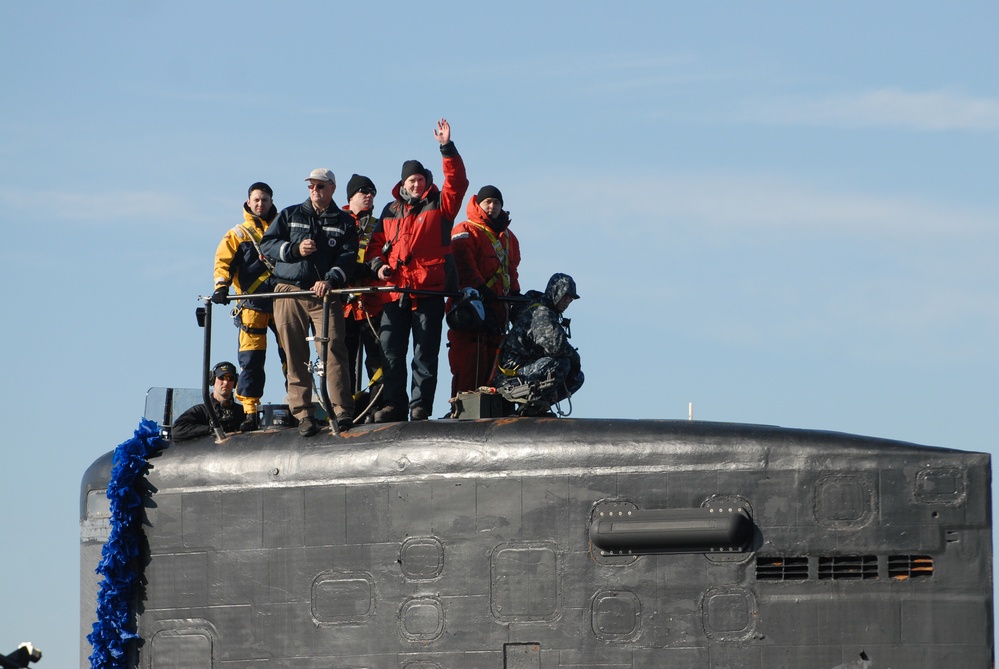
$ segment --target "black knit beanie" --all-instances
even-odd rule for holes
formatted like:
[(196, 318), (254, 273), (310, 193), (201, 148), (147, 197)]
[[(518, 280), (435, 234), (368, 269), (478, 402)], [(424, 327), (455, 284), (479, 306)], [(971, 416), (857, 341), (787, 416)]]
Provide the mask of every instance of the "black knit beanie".
[(368, 177), (356, 174), (353, 174), (347, 184), (346, 192), (348, 201), (363, 187), (366, 187), (376, 191), (375, 185)]
[(406, 160), (402, 167), (401, 180), (404, 181), (410, 176), (418, 174), (423, 175), (426, 179), (427, 171), (419, 160)]
[(477, 202), (481, 204), (484, 200), (491, 198), (498, 200), (501, 206), (503, 205), (503, 199), (500, 190), (494, 186), (490, 185), (486, 185), (479, 190), (476, 196)]

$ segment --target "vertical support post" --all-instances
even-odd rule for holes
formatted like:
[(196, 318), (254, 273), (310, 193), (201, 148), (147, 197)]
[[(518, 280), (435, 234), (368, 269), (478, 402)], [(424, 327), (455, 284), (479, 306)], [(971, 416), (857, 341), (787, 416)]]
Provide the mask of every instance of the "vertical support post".
[(210, 425), (219, 440), (224, 439), (226, 435), (221, 425), (221, 421), (215, 411), (211, 398), (209, 375), (211, 368), (211, 340), (212, 304), (209, 298), (204, 298), (205, 306), (199, 309), (199, 320), (203, 320), (204, 340), (202, 386), (202, 398), (208, 414)]
[[(327, 386), (328, 363), (330, 343), (330, 316), (329, 312), (330, 306), (330, 293), (327, 292), (323, 297), (323, 307), (322, 332), (320, 337), (321, 347), (320, 357), (322, 362), (322, 369), (320, 375), (320, 395), (323, 407), (327, 415), (327, 421), (333, 434), (338, 434), (338, 428), (336, 418), (333, 412)], [(336, 303), (339, 304), (339, 298)]]

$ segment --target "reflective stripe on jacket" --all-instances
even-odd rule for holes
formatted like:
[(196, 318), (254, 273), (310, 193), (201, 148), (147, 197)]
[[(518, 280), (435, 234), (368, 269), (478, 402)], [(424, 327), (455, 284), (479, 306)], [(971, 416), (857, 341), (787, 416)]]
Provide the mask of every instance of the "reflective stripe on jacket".
[[(312, 202), (308, 200), (300, 204), (291, 206), (281, 211), (265, 233), (261, 245), (265, 254), (274, 264), (273, 276), (281, 282), (295, 285), (308, 291), (319, 280), (327, 281), (335, 288), (345, 287), (353, 274), (357, 259), (357, 228), (351, 216), (342, 210), (332, 201), (322, 214), (316, 212)], [(299, 255), (299, 245), (308, 238), (316, 242), (317, 250), (306, 256)]]

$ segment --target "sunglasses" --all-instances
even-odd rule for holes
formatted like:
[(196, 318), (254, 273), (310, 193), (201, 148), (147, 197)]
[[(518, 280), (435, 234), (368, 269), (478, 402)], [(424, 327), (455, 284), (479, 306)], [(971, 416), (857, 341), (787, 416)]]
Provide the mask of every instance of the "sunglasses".
[(308, 187), (311, 190), (316, 190), (321, 191), (327, 188), (330, 184), (322, 183), (315, 184), (311, 182)]
[(356, 191), (364, 195), (376, 195), (376, 190), (372, 188), (366, 187), (361, 187)]

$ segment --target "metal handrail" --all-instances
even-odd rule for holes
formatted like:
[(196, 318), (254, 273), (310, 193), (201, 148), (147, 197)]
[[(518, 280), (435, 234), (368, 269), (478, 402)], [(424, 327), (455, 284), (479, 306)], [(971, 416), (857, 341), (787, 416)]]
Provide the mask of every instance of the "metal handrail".
[[(318, 373), (320, 378), (319, 393), (322, 406), (327, 415), (327, 421), (335, 435), (339, 431), (330, 400), (326, 382), (329, 348), (329, 310), (332, 304), (329, 295), (337, 296), (347, 294), (370, 294), (392, 292), (445, 295), (444, 291), (419, 291), (391, 286), (366, 286), (328, 290), (323, 297), (323, 313), (322, 332), (317, 336), (309, 339), (321, 342), (321, 360), (322, 368)], [(210, 425), (218, 440), (224, 439), (226, 434), (211, 400), (209, 377), (211, 366), (212, 296), (199, 295), (197, 299), (205, 304), (198, 308), (198, 319), (205, 331), (203, 361), (202, 398), (208, 414)], [(228, 296), (230, 302), (264, 298), (319, 297), (311, 290), (301, 290), (282, 292), (242, 294)]]
[[(334, 434), (340, 433), (331, 406), (326, 380), (329, 346), (329, 310), (332, 303), (329, 296), (393, 293), (447, 297), (460, 297), (464, 293), (453, 291), (412, 289), (395, 286), (362, 286), (327, 290), (323, 297), (323, 311), (322, 332), (316, 337), (308, 339), (322, 343), (319, 394), (323, 408), (327, 415), (327, 420)], [(211, 365), (212, 296), (199, 295), (197, 299), (206, 305), (197, 309), (199, 322), (205, 329), (203, 363), (202, 398), (208, 413), (210, 424), (218, 440), (224, 439), (226, 435), (211, 400), (209, 377)], [(228, 295), (228, 302), (268, 298), (309, 297), (318, 297), (313, 290), (299, 290), (295, 291)], [(497, 301), (520, 302), (528, 300), (521, 296), (496, 296)]]

